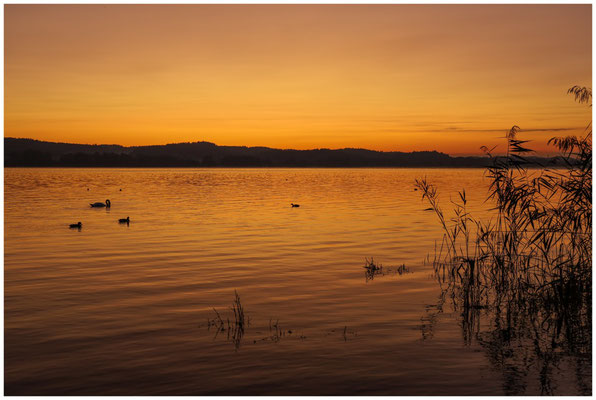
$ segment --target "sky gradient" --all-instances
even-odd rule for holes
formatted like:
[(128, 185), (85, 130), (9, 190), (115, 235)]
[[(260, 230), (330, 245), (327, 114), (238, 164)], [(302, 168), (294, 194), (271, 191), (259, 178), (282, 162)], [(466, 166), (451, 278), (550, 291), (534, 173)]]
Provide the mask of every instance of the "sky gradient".
[(502, 144), (505, 131), (515, 124), (526, 130), (521, 137), (533, 140), (531, 147), (544, 152), (549, 137), (581, 133), (591, 119), (591, 108), (576, 104), (566, 90), (573, 85), (592, 86), (591, 5), (5, 5), (5, 136), (91, 144), (143, 145), (206, 140), (221, 145), (263, 146), (300, 149), (357, 147), (390, 151), (437, 150), (452, 154), (477, 154), (480, 146)]

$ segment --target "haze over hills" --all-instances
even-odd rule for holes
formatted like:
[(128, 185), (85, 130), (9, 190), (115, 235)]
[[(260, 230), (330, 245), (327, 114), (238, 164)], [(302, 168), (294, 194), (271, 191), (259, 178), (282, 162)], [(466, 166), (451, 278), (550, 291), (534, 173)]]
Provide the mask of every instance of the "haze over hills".
[[(486, 167), (491, 161), (486, 157), (452, 157), (447, 154), (435, 151), (403, 152), (385, 152), (353, 148), (300, 150), (237, 146), (221, 146), (208, 142), (179, 143), (163, 145), (144, 146), (94, 145), (48, 142), (30, 139), (16, 138), (4, 138), (5, 167)], [(553, 159), (541, 159), (547, 162)]]

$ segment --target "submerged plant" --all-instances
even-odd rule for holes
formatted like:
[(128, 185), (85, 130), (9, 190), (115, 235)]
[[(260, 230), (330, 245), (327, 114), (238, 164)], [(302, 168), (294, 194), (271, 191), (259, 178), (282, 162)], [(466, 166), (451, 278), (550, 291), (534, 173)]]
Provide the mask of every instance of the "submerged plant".
[(374, 258), (371, 257), (370, 261), (365, 257), (365, 264), (363, 268), (365, 269), (365, 278), (366, 282), (373, 280), (376, 276), (395, 275), (402, 275), (412, 273), (408, 267), (404, 264), (397, 266), (393, 266), (385, 267), (381, 264), (374, 261)]
[(235, 300), (230, 308), (233, 312), (234, 320), (232, 323), (228, 317), (225, 321), (214, 307), (213, 310), (217, 317), (207, 320), (207, 326), (210, 331), (212, 326), (215, 330), (215, 337), (216, 339), (221, 332), (227, 332), (227, 339), (233, 342), (236, 350), (240, 347), (241, 342), (245, 332), (245, 327), (250, 324), (250, 317), (246, 318), (238, 293), (235, 290)]
[(383, 267), (381, 264), (377, 263), (374, 262), (374, 258), (371, 257), (370, 262), (366, 257), (365, 259), (365, 263), (364, 267), (365, 271), (365, 277), (366, 281), (373, 280), (375, 276), (384, 274), (383, 273)]
[[(523, 393), (527, 371), (521, 371), (519, 367), (537, 365), (542, 394), (553, 394), (552, 371), (565, 356), (574, 358), (578, 372), (591, 359), (592, 219), (592, 148), (590, 123), (583, 137), (553, 137), (548, 143), (559, 148), (558, 167), (543, 166), (526, 157), (531, 151), (527, 146), (528, 141), (519, 139), (520, 128), (514, 125), (506, 135), (507, 151), (505, 156), (492, 156), (493, 149), (481, 148), (493, 162), (485, 173), (490, 181), (488, 202), (494, 205), (492, 219), (480, 220), (472, 217), (467, 210), (466, 191), (459, 192), (459, 199), (454, 202), (454, 217), (448, 220), (440, 206), (436, 187), (422, 179), (416, 181), (416, 185), (437, 216), (444, 230), (444, 236), (433, 262), (435, 274), (442, 288), (441, 302), (450, 302), (453, 309), (460, 313), (464, 342), (469, 343), (475, 340), (483, 346), (494, 365), (506, 373), (506, 391), (511, 394)], [(581, 103), (591, 104), (591, 89), (574, 87), (568, 91)], [(578, 373), (578, 387), (591, 388)], [(489, 324), (481, 324), (482, 318), (489, 318)], [(433, 337), (426, 331), (423, 337)]]
[[(228, 317), (224, 320), (219, 312), (214, 308), (215, 317), (207, 319), (207, 328), (210, 332), (213, 329), (215, 333), (213, 340), (217, 339), (221, 335), (226, 335), (222, 332), (227, 332), (226, 339), (234, 344), (235, 351), (238, 351), (249, 328), (251, 327), (251, 318), (245, 314), (244, 306), (242, 305), (240, 297), (235, 290), (235, 296), (231, 307), (229, 308), (233, 316), (233, 320)], [(278, 320), (269, 319), (269, 335), (255, 339), (250, 339), (254, 345), (258, 342), (269, 341), (275, 343), (279, 342), (282, 338), (291, 337), (304, 341), (306, 338), (303, 333), (299, 334), (294, 330), (283, 328)], [(261, 334), (262, 332), (257, 329), (254, 334)]]
[(244, 331), (245, 325), (245, 320), (244, 309), (241, 303), (240, 298), (236, 290), (235, 292), (235, 298), (233, 304), (231, 308), (234, 314), (234, 320), (235, 318), (234, 325), (240, 330)]

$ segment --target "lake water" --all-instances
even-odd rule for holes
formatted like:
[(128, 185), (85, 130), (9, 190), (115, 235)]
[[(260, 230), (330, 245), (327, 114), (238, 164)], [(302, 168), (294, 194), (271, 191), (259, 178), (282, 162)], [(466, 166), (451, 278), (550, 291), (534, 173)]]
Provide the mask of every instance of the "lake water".
[[(482, 217), (488, 183), (479, 169), (5, 169), (5, 393), (9, 395), (265, 395), (459, 395), (544, 394), (545, 376), (553, 394), (591, 394), (591, 359), (565, 353), (548, 365), (504, 353), (512, 348), (496, 349), (479, 335), (471, 340), (463, 332), (460, 313), (440, 302), (441, 289), (426, 258), (443, 235), (436, 218), (414, 189), (414, 178), (425, 177), (439, 187), (444, 208), (449, 209), (449, 198), (465, 187), (472, 212)], [(250, 323), (241, 335), (226, 328), (236, 290)], [(367, 280), (363, 266), (370, 257), (384, 266), (384, 273)], [(110, 209), (89, 207), (90, 202), (112, 200)], [(490, 317), (478, 322), (478, 331), (491, 331)], [(218, 314), (225, 321), (224, 331), (213, 325)], [(82, 230), (69, 229), (68, 224), (82, 222)], [(119, 224), (117, 219), (129, 216), (130, 224)], [(512, 351), (532, 351), (532, 344)]]

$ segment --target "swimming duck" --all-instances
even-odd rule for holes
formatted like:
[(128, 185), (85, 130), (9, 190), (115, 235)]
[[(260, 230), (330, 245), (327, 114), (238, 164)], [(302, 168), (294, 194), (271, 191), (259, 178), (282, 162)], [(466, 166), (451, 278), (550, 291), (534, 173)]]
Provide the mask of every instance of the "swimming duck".
[(76, 223), (78, 224), (70, 224), (69, 227), (72, 228), (79, 228), (79, 230), (82, 226), (82, 223), (80, 222)]
[(300, 207), (300, 205), (298, 204), (291, 203), (291, 207)]
[(123, 218), (118, 220), (119, 223), (129, 223), (130, 221), (129, 217), (125, 218), (125, 219)]
[(106, 203), (98, 202), (94, 203), (90, 203), (90, 206), (93, 207), (104, 207), (109, 208), (111, 207), (111, 203), (109, 199), (108, 199), (104, 202)]

